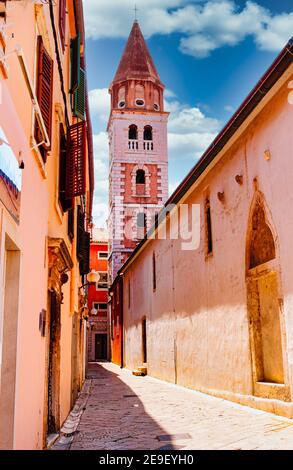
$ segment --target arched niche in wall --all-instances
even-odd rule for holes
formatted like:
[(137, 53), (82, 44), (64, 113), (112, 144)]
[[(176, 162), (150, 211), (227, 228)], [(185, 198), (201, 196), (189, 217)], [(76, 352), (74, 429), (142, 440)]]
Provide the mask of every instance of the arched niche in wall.
[(287, 400), (290, 393), (289, 388), (286, 384), (286, 364), (284, 353), (286, 347), (285, 336), (285, 327), (282, 315), (282, 310), (279, 261), (277, 245), (277, 236), (263, 194), (257, 190), (252, 201), (248, 222), (246, 246), (246, 268), (247, 304), (251, 349), (253, 384), (253, 393), (257, 396), (277, 398)]

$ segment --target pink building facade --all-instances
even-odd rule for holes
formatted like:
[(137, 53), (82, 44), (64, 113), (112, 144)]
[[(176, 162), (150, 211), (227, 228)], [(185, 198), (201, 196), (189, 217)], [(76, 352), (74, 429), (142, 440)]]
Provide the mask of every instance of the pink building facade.
[(119, 268), (127, 259), (137, 244), (144, 236), (154, 221), (155, 215), (160, 211), (168, 196), (168, 165), (167, 142), (167, 127), (168, 113), (164, 111), (163, 93), (164, 89), (143, 37), (137, 21), (135, 21), (114, 79), (110, 87), (111, 101), (111, 111), (108, 128), (110, 151), (110, 196), (109, 235), (109, 262), (110, 282), (114, 280)]
[(93, 170), (91, 125), (87, 106), (77, 109), (77, 101), (86, 104), (86, 94), (81, 79), (85, 42), (82, 4), (81, 0), (61, 0), (57, 2), (0, 2), (0, 449), (41, 449), (50, 445), (62, 426), (83, 384), (85, 373), (86, 296), (83, 287), (89, 264), (89, 231), (93, 192)]

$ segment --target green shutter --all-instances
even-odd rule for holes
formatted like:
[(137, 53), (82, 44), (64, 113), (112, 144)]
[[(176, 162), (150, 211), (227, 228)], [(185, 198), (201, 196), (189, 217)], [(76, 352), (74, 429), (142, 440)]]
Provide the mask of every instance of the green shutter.
[(80, 69), (80, 84), (76, 91), (74, 93), (74, 115), (79, 118), (83, 120), (85, 119), (85, 71), (82, 69)]
[(80, 83), (80, 35), (79, 32), (75, 38), (71, 40), (70, 46), (71, 66), (71, 79), (70, 92), (72, 93), (79, 87)]

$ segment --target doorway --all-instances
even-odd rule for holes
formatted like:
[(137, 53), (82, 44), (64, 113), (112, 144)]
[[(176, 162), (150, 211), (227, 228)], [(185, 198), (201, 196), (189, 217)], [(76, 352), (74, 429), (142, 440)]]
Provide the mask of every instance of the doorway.
[(0, 423), (0, 450), (6, 450), (13, 449), (14, 433), (16, 377), (17, 347), (18, 315), (19, 289), (20, 261), (20, 251), (11, 239), (6, 234), (4, 257), (4, 286), (3, 313), (2, 340), (2, 349), (0, 352), (0, 359), (3, 358), (0, 362), (0, 414), (1, 418)]
[(61, 308), (60, 301), (56, 292), (52, 291), (50, 294), (50, 327), (49, 350), (48, 388), (48, 409), (47, 432), (49, 434), (55, 433), (59, 430), (60, 424), (60, 339), (61, 325), (60, 318)]
[(106, 360), (107, 358), (107, 334), (95, 334), (95, 359), (96, 361), (101, 360)]
[(278, 277), (276, 272), (269, 272), (268, 274), (264, 274), (250, 282), (250, 296), (256, 300), (250, 304), (251, 319), (253, 330), (253, 338), (255, 359), (256, 371), (256, 380), (259, 382), (266, 382), (271, 383), (284, 384), (284, 375), (281, 328), (280, 315), (280, 309), (278, 299)]
[(290, 391), (286, 383), (286, 373), (284, 359), (285, 333), (282, 321), (282, 299), (280, 286), (279, 263), (276, 242), (277, 237), (271, 223), (268, 220), (263, 195), (257, 191), (250, 218), (247, 245), (247, 269), (246, 274), (249, 324), (251, 348), (254, 395), (266, 398), (276, 398), (288, 401), (290, 397)]

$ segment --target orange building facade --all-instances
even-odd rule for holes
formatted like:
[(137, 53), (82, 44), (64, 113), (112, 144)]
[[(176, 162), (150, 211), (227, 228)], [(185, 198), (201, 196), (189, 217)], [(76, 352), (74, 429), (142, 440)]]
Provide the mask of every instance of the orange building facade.
[(89, 270), (89, 250), (91, 213), (94, 184), (91, 125), (87, 99), (84, 46), (85, 42), (82, 4), (80, 0), (61, 0), (57, 2), (0, 2), (0, 252), (0, 449), (42, 449), (49, 445), (58, 433), (72, 406), (84, 380), (86, 321), (87, 315), (85, 277)]
[(87, 336), (87, 355), (88, 362), (92, 362), (102, 360), (110, 359), (109, 327), (108, 316), (108, 238), (107, 231), (103, 229), (92, 229), (92, 238), (90, 248), (90, 268), (99, 274), (99, 282), (90, 284), (88, 290), (88, 304), (89, 314)]

